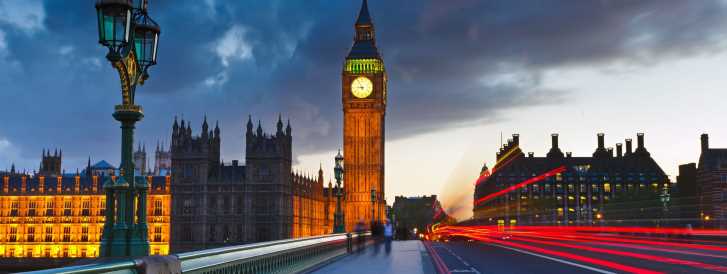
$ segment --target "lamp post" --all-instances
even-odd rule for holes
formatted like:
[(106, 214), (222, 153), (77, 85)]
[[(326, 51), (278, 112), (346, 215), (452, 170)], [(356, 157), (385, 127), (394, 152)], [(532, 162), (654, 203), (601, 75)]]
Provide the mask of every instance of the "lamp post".
[(120, 176), (114, 181), (107, 179), (103, 184), (106, 197), (105, 221), (101, 241), (101, 256), (114, 257), (146, 256), (149, 252), (148, 229), (146, 221), (146, 197), (148, 185), (143, 177), (134, 178), (133, 139), (135, 124), (143, 118), (142, 107), (135, 104), (135, 91), (137, 84), (142, 85), (149, 76), (147, 72), (149, 67), (156, 64), (158, 41), (160, 30), (159, 25), (147, 15), (148, 0), (138, 0), (136, 7), (133, 0), (98, 0), (95, 5), (98, 18), (99, 43), (110, 50), (106, 57), (119, 74), (121, 82), (122, 103), (115, 106), (114, 118), (121, 123), (122, 135)]
[(376, 199), (376, 189), (373, 187), (372, 186), (371, 193), (371, 202), (372, 206), (371, 209), (372, 213), (371, 218), (371, 226), (373, 227), (374, 224), (376, 219), (375, 216), (375, 211), (376, 207), (375, 203)]
[(344, 217), (342, 211), (341, 198), (343, 194), (342, 192), (341, 181), (342, 183), (344, 173), (343, 164), (344, 159), (339, 149), (337, 156), (336, 154), (335, 159), (335, 165), (334, 169), (336, 182), (336, 210), (334, 216), (334, 233), (345, 233)]
[(660, 194), (660, 200), (662, 203), (662, 216), (661, 218), (662, 220), (667, 218), (669, 214), (669, 208), (668, 208), (670, 200), (670, 195), (668, 186), (667, 182), (663, 187)]

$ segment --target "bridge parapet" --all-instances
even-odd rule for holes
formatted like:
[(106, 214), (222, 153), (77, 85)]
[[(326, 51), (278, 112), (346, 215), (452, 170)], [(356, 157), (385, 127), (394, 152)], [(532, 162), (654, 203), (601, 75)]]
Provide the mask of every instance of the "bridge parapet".
[[(340, 233), (324, 236), (319, 236), (275, 241), (219, 248), (161, 256), (152, 256), (133, 259), (128, 259), (110, 263), (76, 266), (30, 272), (32, 274), (48, 274), (52, 273), (75, 274), (111, 273), (118, 274), (157, 273), (297, 273), (305, 271), (334, 259), (352, 252), (352, 246), (358, 235)], [(370, 232), (363, 236), (368, 237)]]

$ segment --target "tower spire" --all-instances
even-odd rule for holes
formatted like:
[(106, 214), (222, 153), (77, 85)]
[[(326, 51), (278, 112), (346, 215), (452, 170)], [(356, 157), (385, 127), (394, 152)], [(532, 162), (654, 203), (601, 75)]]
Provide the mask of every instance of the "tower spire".
[(368, 1), (364, 0), (361, 7), (356, 24), (357, 26), (364, 25), (372, 25), (372, 22), (368, 8)]
[(251, 115), (248, 116), (247, 128), (247, 132), (248, 134), (252, 134), (253, 126), (252, 120), (251, 119)]
[(368, 8), (368, 2), (364, 0), (361, 7), (358, 17), (355, 24), (355, 32), (354, 43), (346, 59), (348, 60), (355, 59), (381, 59), (380, 55), (376, 46), (375, 29)]
[(220, 132), (219, 123), (218, 119), (215, 123), (214, 135), (215, 138), (219, 138), (220, 136)]

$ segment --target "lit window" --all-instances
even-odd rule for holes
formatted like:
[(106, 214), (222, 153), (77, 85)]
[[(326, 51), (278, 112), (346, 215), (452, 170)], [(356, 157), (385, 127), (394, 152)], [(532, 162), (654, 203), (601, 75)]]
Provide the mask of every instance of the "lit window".
[(609, 193), (611, 192), (611, 187), (609, 183), (605, 183), (604, 186), (604, 192)]
[[(63, 226), (63, 242), (70, 242), (71, 238), (70, 233), (71, 235), (71, 227), (69, 226)], [(64, 257), (67, 257), (67, 255), (64, 255)]]
[(18, 201), (15, 200), (11, 202), (11, 211), (10, 216), (14, 217), (18, 216), (18, 213), (19, 205)]
[(30, 201), (28, 207), (28, 216), (36, 216), (36, 211), (37, 205), (36, 201)]
[(34, 242), (35, 240), (35, 227), (31, 226), (28, 226), (26, 229), (26, 241), (29, 242)]
[(10, 242), (16, 242), (17, 240), (17, 226), (11, 226), (10, 228), (9, 237), (8, 237)]
[(161, 242), (162, 240), (162, 229), (161, 225), (156, 225), (154, 228), (154, 232), (153, 241), (156, 242)]
[(155, 199), (154, 202), (154, 206), (153, 215), (156, 216), (161, 216), (162, 214), (162, 200), (160, 199)]
[(72, 211), (71, 212), (72, 202), (71, 200), (65, 200), (64, 203), (64, 216), (70, 216)]
[(82, 242), (88, 242), (88, 235), (89, 229), (87, 225), (83, 225), (85, 226), (82, 226), (82, 230), (81, 239)]
[(106, 206), (106, 202), (104, 197), (102, 197), (99, 201), (99, 215), (101, 216), (105, 216)]
[(46, 216), (53, 216), (54, 214), (54, 204), (53, 200), (50, 200), (50, 199), (46, 201)]
[(45, 227), (45, 242), (53, 242), (53, 230), (52, 226), (49, 225)]
[(82, 215), (85, 216), (89, 216), (90, 214), (90, 201), (88, 200), (84, 200), (82, 203)]

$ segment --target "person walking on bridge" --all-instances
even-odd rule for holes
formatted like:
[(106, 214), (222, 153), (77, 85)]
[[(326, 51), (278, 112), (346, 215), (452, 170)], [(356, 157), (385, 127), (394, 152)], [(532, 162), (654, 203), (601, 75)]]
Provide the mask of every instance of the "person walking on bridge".
[(390, 252), (391, 250), (391, 245), (393, 237), (393, 225), (392, 225), (390, 220), (386, 218), (385, 223), (383, 229), (383, 233), (385, 241), (385, 249), (387, 256)]

